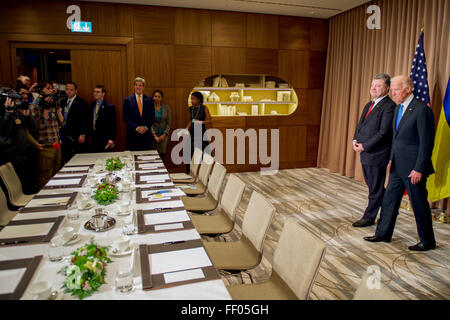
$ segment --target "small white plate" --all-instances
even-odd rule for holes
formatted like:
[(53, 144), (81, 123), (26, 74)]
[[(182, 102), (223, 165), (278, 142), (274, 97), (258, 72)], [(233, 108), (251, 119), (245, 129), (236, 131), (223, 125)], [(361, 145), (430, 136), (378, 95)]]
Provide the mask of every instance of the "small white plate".
[(132, 210), (130, 209), (124, 212), (123, 213), (120, 209), (116, 209), (115, 211), (115, 215), (118, 216), (127, 216), (131, 214)]
[(77, 207), (79, 211), (80, 210), (83, 211), (91, 209), (94, 207), (94, 204), (91, 202), (90, 201), (86, 207), (81, 209)]
[(128, 255), (132, 253), (135, 247), (134, 248), (134, 243), (130, 243), (129, 249), (121, 252), (118, 252), (114, 253), (115, 248), (112, 246), (110, 251), (107, 253), (111, 256), (120, 257)]
[(80, 234), (77, 234), (76, 238), (66, 243), (64, 246), (70, 246), (75, 244), (79, 242), (81, 239), (82, 238)]

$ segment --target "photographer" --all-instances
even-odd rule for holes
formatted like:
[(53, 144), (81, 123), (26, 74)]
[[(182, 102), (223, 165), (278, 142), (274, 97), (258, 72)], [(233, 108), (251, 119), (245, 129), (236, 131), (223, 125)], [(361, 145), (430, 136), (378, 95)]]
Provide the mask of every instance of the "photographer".
[(14, 100), (8, 97), (4, 103), (5, 111), (3, 118), (4, 122), (4, 129), (3, 134), (7, 137), (2, 149), (4, 152), (5, 162), (11, 162), (21, 182), (24, 194), (32, 194), (37, 192), (36, 185), (36, 177), (35, 173), (36, 161), (36, 149), (32, 146), (37, 143), (32, 135), (37, 133), (37, 124), (31, 116), (28, 103), (28, 89), (24, 85), (16, 89), (20, 93)]
[(61, 153), (59, 131), (59, 127), (64, 123), (64, 119), (61, 108), (57, 106), (55, 101), (52, 96), (52, 84), (46, 81), (42, 81), (39, 85), (39, 96), (30, 107), (33, 118), (37, 121), (39, 130), (37, 148), (38, 148), (37, 165), (37, 178), (39, 190), (41, 189), (56, 172), (60, 169), (61, 163)]

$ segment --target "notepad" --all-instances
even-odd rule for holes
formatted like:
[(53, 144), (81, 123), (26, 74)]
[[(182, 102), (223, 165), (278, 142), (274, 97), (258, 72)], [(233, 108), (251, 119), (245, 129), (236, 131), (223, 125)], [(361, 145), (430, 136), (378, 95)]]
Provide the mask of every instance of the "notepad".
[(173, 223), (171, 224), (166, 224), (156, 225), (155, 227), (155, 231), (173, 230), (179, 229), (183, 229), (184, 227), (185, 226), (181, 223)]
[(151, 155), (153, 156), (138, 156), (138, 159), (141, 160), (154, 160), (159, 159), (159, 156), (155, 155)]
[(166, 273), (164, 275), (164, 279), (166, 284), (171, 283), (196, 279), (201, 279), (206, 278), (201, 268), (198, 269), (188, 270)]
[(145, 224), (147, 225), (151, 225), (169, 223), (181, 222), (190, 220), (189, 216), (185, 210), (181, 210), (183, 211), (166, 212), (153, 214), (146, 214), (145, 217)]
[(28, 224), (20, 225), (6, 226), (0, 233), (0, 239), (16, 238), (23, 237), (38, 236), (47, 235), (50, 231), (54, 224), (55, 223), (39, 223), (37, 224)]
[(174, 197), (185, 196), (186, 194), (182, 191), (178, 189), (174, 188), (176, 189), (160, 190), (161, 191), (153, 190), (142, 191), (142, 196), (143, 198), (147, 198), (160, 194), (161, 196), (168, 197)]
[(184, 205), (182, 201), (180, 200), (177, 200), (173, 201), (164, 201), (153, 203), (146, 204), (146, 206), (145, 208), (150, 210), (154, 209), (163, 208), (172, 208), (183, 207)]
[(150, 182), (163, 182), (170, 179), (168, 174), (156, 175), (147, 175), (143, 174), (142, 176), (141, 174), (141, 181)]
[(67, 203), (69, 201), (70, 197), (71, 196), (67, 196), (67, 197), (44, 198), (32, 199), (27, 205), (27, 207), (34, 207), (46, 205), (63, 205)]
[(165, 252), (154, 254), (150, 254), (152, 274), (159, 274), (190, 269), (203, 268), (201, 267), (211, 266), (212, 264), (204, 248), (202, 247), (198, 247), (196, 248), (188, 249), (176, 251)]
[(21, 280), (26, 270), (26, 268), (19, 268), (17, 269), (11, 269), (0, 271), (0, 295), (3, 294), (13, 293)]
[(64, 172), (81, 171), (85, 171), (90, 169), (91, 165), (88, 165), (84, 166), (76, 166), (72, 167), (68, 166), (64, 167), (60, 170), (60, 172)]
[(78, 185), (80, 182), (82, 178), (80, 177), (81, 178), (69, 179), (54, 179), (49, 181), (46, 185), (47, 186), (57, 186), (74, 185)]

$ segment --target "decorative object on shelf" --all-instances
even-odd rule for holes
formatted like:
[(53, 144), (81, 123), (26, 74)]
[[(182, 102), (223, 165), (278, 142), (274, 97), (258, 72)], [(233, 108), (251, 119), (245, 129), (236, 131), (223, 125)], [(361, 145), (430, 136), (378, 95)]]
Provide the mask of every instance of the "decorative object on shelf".
[(252, 109), (251, 114), (253, 116), (257, 116), (258, 114), (259, 105), (252, 105)]
[(265, 83), (265, 87), (268, 88), (275, 88), (275, 81), (266, 81)]
[(66, 279), (61, 287), (65, 292), (77, 297), (81, 300), (90, 296), (99, 289), (101, 285), (105, 283), (106, 269), (107, 264), (111, 262), (111, 260), (108, 256), (107, 252), (109, 248), (107, 247), (99, 247), (92, 238), (89, 243), (82, 247), (71, 253), (72, 257), (70, 264), (61, 269), (58, 273), (64, 275)]
[(213, 81), (213, 87), (219, 87), (220, 81), (220, 77), (218, 76), (219, 77), (215, 77)]
[(208, 100), (208, 102), (218, 102), (220, 101), (220, 97), (214, 92), (213, 92), (209, 95)]
[(240, 96), (238, 92), (231, 92), (230, 99), (231, 102), (239, 102), (240, 100)]
[(125, 165), (125, 163), (121, 162), (120, 158), (116, 157), (114, 158), (110, 158), (106, 160), (106, 167), (105, 165), (106, 170), (110, 171), (114, 171), (121, 170)]
[(277, 94), (277, 101), (280, 102), (290, 102), (291, 100), (291, 91), (278, 91)]
[(205, 87), (205, 80), (201, 80), (198, 84), (199, 87)]
[(252, 102), (253, 100), (252, 96), (243, 96), (242, 98), (242, 102)]
[(270, 113), (270, 114), (275, 115), (279, 114), (278, 113), (276, 110), (272, 110)]
[(265, 113), (265, 104), (261, 104), (260, 107), (259, 113), (260, 115), (264, 115)]
[(280, 89), (287, 89), (289, 88), (289, 84), (287, 83), (279, 83), (278, 86)]
[(118, 189), (112, 184), (102, 183), (97, 189), (93, 197), (97, 202), (97, 203), (101, 205), (105, 205), (105, 206), (115, 202), (117, 200), (118, 196)]
[(229, 116), (232, 115), (236, 115), (236, 106), (234, 105), (219, 105), (219, 115)]
[(238, 88), (245, 88), (245, 83), (235, 83), (235, 87)]
[(228, 87), (228, 83), (226, 79), (227, 78), (222, 77), (221, 80), (220, 85), (221, 83), (221, 87), (226, 88)]

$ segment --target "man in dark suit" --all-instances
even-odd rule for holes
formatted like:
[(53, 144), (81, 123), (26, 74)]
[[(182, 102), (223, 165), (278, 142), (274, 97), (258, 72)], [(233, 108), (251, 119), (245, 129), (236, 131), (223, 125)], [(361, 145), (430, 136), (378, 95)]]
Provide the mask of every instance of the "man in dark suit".
[(373, 78), (370, 91), (372, 99), (364, 108), (353, 139), (353, 147), (354, 151), (359, 153), (365, 180), (369, 190), (369, 203), (362, 218), (353, 224), (354, 227), (366, 227), (374, 224), (376, 218), (381, 205), (385, 190), (384, 186), (386, 177), (386, 170), (390, 155), (392, 138), (392, 121), (395, 104), (388, 96), (390, 85), (390, 76), (386, 74), (379, 74)]
[(85, 116), (89, 113), (88, 103), (76, 95), (78, 87), (76, 83), (72, 82), (68, 82), (66, 85), (66, 93), (68, 98), (63, 110), (64, 122), (60, 132), (63, 143), (62, 144), (62, 152), (63, 162), (66, 163), (77, 153), (84, 153), (88, 151), (87, 147), (86, 138), (89, 132), (89, 117)]
[(426, 184), (428, 176), (434, 172), (431, 158), (434, 145), (434, 137), (435, 133), (434, 118), (431, 108), (426, 104), (414, 98), (412, 80), (406, 76), (399, 76), (392, 79), (391, 90), (393, 99), (398, 105), (395, 109), (393, 123), (393, 140), (390, 161), (390, 172), (389, 183), (383, 199), (381, 211), (381, 219), (377, 227), (375, 235), (364, 239), (371, 242), (390, 242), (394, 229), (400, 203), (406, 187), (412, 206), (420, 240), (418, 244), (408, 247), (414, 251), (425, 251), (436, 248), (436, 244), (432, 224), (432, 217), (430, 208), (427, 198)]
[(139, 77), (134, 80), (134, 89), (135, 93), (124, 100), (123, 109), (123, 114), (124, 120), (127, 125), (126, 134), (126, 148), (131, 151), (150, 150), (152, 145), (152, 141), (153, 137), (150, 129), (155, 119), (155, 110), (153, 100), (149, 97), (142, 93), (145, 86), (145, 80)]
[(99, 152), (112, 151), (112, 149), (115, 145), (116, 133), (116, 115), (115, 106), (105, 100), (106, 90), (103, 85), (97, 85), (94, 89), (93, 94), (95, 101), (92, 102), (90, 106), (91, 110), (90, 115), (91, 115), (92, 149), (91, 147), (92, 152)]

